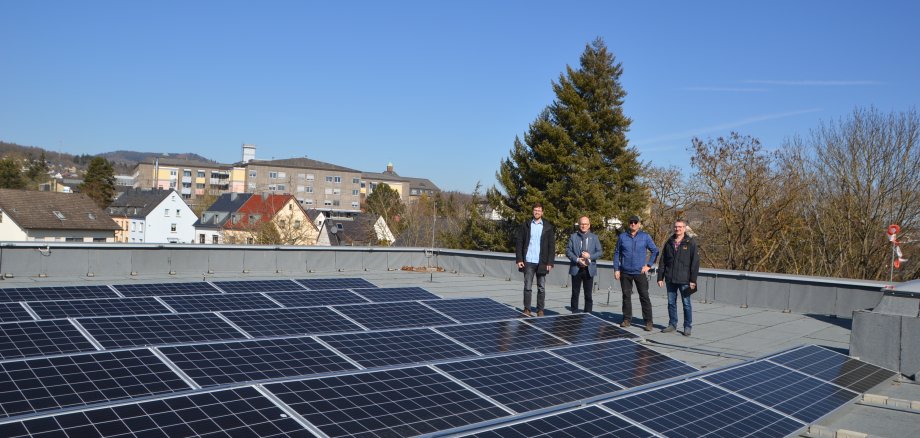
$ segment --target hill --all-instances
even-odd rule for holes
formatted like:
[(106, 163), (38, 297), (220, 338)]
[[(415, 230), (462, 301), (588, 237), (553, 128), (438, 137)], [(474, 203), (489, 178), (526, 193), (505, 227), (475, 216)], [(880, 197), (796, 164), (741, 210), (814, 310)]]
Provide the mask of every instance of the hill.
[[(38, 158), (44, 153), (50, 169), (60, 170), (62, 174), (81, 174), (93, 157), (97, 156), (102, 157), (112, 162), (117, 174), (127, 174), (131, 172), (137, 163), (148, 157), (167, 156), (172, 158), (189, 159), (207, 162), (217, 162), (193, 153), (167, 153), (126, 151), (122, 150), (94, 155), (85, 154), (77, 155), (47, 150), (36, 146), (25, 146), (13, 143), (0, 141), (0, 158), (11, 158), (18, 161), (25, 161), (31, 157)], [(74, 173), (67, 170), (73, 169)]]

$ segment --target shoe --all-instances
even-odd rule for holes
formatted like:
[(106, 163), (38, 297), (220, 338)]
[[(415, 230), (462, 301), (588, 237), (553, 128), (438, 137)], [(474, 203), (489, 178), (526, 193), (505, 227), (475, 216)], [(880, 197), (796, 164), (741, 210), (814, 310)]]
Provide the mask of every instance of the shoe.
[(523, 309), (523, 315), (524, 313), (525, 317), (531, 317), (532, 315), (530, 310), (529, 309), (525, 309), (524, 311)]
[(653, 323), (651, 322), (647, 322), (645, 325), (645, 329), (643, 330), (650, 332), (653, 330)]
[(686, 336), (691, 336), (691, 329), (689, 328), (685, 328), (683, 332), (683, 335)]
[(537, 312), (537, 316), (539, 317), (543, 317), (544, 315), (544, 311), (542, 310), (538, 310)]
[(670, 333), (676, 331), (676, 328), (673, 326), (669, 325), (669, 326), (662, 330), (660, 331), (663, 333)]
[(629, 327), (631, 326), (631, 322), (630, 319), (624, 319), (622, 323), (621, 322), (621, 327)]

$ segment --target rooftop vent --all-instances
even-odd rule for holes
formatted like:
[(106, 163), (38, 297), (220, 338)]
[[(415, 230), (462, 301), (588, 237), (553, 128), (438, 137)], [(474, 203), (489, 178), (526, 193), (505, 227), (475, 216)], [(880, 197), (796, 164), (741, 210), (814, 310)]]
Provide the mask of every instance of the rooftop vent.
[(52, 212), (58, 219), (62, 220), (66, 220), (66, 218), (64, 214), (62, 212), (58, 211), (54, 211)]

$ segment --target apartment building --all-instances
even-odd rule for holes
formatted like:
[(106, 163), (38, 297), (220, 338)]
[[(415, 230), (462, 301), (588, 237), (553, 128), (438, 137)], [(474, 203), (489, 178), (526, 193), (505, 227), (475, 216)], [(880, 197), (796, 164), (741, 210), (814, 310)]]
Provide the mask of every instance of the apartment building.
[(207, 195), (214, 196), (229, 192), (245, 192), (245, 168), (226, 164), (163, 157), (145, 159), (136, 166), (133, 176), (135, 188), (148, 189), (157, 188), (167, 190), (174, 189), (184, 199), (194, 204), (197, 198)]
[(361, 194), (363, 199), (370, 195), (379, 184), (386, 184), (400, 194), (401, 200), (405, 203), (411, 203), (416, 201), (423, 195), (430, 197), (441, 190), (434, 183), (429, 180), (424, 178), (404, 177), (395, 172), (394, 167), (392, 163), (388, 163), (385, 171), (380, 173), (368, 172), (362, 172)]
[(348, 215), (360, 213), (361, 171), (307, 158), (291, 158), (276, 160), (253, 160), (245, 164), (246, 174), (246, 192), (255, 193), (291, 193), (305, 209), (313, 208), (330, 212), (334, 215)]

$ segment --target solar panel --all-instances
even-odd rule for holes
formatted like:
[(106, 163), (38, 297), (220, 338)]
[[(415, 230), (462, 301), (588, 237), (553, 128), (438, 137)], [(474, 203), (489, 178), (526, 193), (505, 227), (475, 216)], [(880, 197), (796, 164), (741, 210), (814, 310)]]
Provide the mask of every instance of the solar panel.
[(628, 388), (639, 386), (654, 382), (688, 374), (697, 371), (693, 367), (630, 341), (624, 340), (616, 340), (607, 342), (567, 347), (553, 350), (554, 353)]
[(526, 319), (527, 322), (571, 343), (582, 343), (621, 338), (637, 338), (637, 336), (595, 316), (583, 313)]
[(245, 281), (217, 281), (212, 283), (225, 292), (230, 293), (255, 292), (286, 291), (297, 291), (305, 289), (292, 280), (249, 280)]
[(288, 308), (280, 309), (239, 311), (222, 313), (225, 317), (254, 337), (265, 337), (295, 335), (304, 335), (353, 331), (359, 331), (363, 329), (347, 319), (328, 308), (322, 307), (315, 307), (311, 308)]
[(0, 303), (0, 322), (27, 321), (35, 320), (20, 303)]
[(558, 405), (618, 391), (622, 388), (568, 362), (545, 352), (530, 352), (528, 353), (478, 358), (464, 361), (438, 364), (436, 366), (475, 389), (519, 413)]
[(139, 403), (82, 411), (9, 423), (0, 424), (0, 435), (7, 438), (44, 437), (180, 437), (228, 436), (241, 437), (301, 437), (309, 435), (305, 428), (286, 414), (266, 397), (251, 387), (238, 388), (155, 400)]
[(740, 394), (805, 422), (811, 423), (858, 397), (856, 393), (775, 364), (765, 361), (760, 361), (702, 376), (705, 380)]
[(111, 298), (106, 299), (29, 302), (29, 305), (41, 319), (120, 315), (155, 314), (171, 313), (169, 309), (153, 298)]
[(893, 377), (896, 373), (892, 371), (872, 365), (820, 347), (811, 345), (772, 357), (768, 358), (772, 362), (778, 363), (860, 393), (864, 393), (875, 386)]
[(50, 300), (86, 299), (99, 298), (117, 298), (119, 295), (112, 290), (107, 286), (93, 285), (91, 286), (80, 286), (16, 288), (0, 288), (0, 302), (39, 301)]
[(521, 438), (544, 437), (609, 437), (642, 438), (655, 436), (636, 425), (618, 417), (596, 406), (582, 408), (554, 414), (535, 419), (529, 418), (525, 421), (467, 435), (480, 438)]
[(5, 362), (0, 363), (0, 414), (5, 417), (68, 407), (186, 390), (191, 387), (149, 350), (139, 349), (113, 352), (103, 352)]
[(157, 283), (135, 284), (125, 284), (113, 285), (113, 287), (126, 297), (157, 296), (180, 295), (203, 294), (212, 294), (221, 292), (207, 282), (185, 282), (183, 283)]
[(491, 321), (517, 318), (523, 316), (521, 313), (505, 305), (488, 298), (474, 298), (468, 299), (432, 300), (424, 304), (461, 322), (470, 322)]
[(417, 302), (402, 302), (398, 303), (379, 303), (371, 305), (356, 305), (336, 306), (336, 309), (371, 330), (397, 328), (420, 327), (453, 324), (452, 320)]
[(287, 307), (303, 307), (347, 304), (366, 303), (370, 301), (349, 290), (332, 289), (328, 290), (305, 291), (273, 292), (266, 294)]
[(172, 314), (141, 316), (84, 318), (78, 321), (104, 348), (112, 348), (221, 340), (239, 339), (245, 337), (242, 333), (214, 314), (200, 313), (202, 314)]
[(196, 295), (172, 296), (163, 297), (162, 300), (168, 305), (180, 313), (191, 312), (198, 312), (221, 311), (255, 309), (280, 308), (280, 306), (260, 293), (235, 293), (233, 294), (218, 294)]
[(411, 436), (443, 430), (506, 416), (507, 412), (446, 377), (427, 367), (415, 367), (289, 382), (266, 384), (265, 387), (328, 436)]
[(745, 437), (750, 436), (771, 437), (786, 436), (800, 429), (806, 425), (726, 391), (699, 380), (690, 380), (629, 395), (602, 404), (632, 420), (669, 437), (701, 437), (705, 436), (734, 437)]
[(66, 320), (46, 320), (42, 321), (0, 323), (0, 360), (86, 351), (95, 351), (96, 349), (84, 335), (72, 324)]
[(258, 380), (300, 376), (357, 369), (354, 365), (313, 339), (305, 337), (297, 338), (252, 340), (247, 341), (162, 347), (157, 348), (164, 354), (186, 374), (202, 387)]
[(480, 323), (439, 327), (439, 331), (484, 354), (489, 354), (523, 350), (542, 349), (556, 346), (565, 345), (565, 342), (519, 320)]
[(433, 300), (440, 299), (440, 297), (420, 287), (396, 287), (392, 288), (384, 288), (356, 289), (355, 292), (373, 302), (390, 302), (401, 301), (424, 300)]
[(429, 329), (410, 329), (405, 330), (378, 332), (367, 332), (321, 336), (321, 340), (365, 367), (374, 367), (390, 365), (410, 364), (444, 359), (475, 356), (476, 353), (460, 345), (446, 337)]
[(320, 278), (318, 279), (297, 279), (296, 281), (308, 289), (312, 290), (335, 289), (371, 288), (378, 287), (362, 278)]

